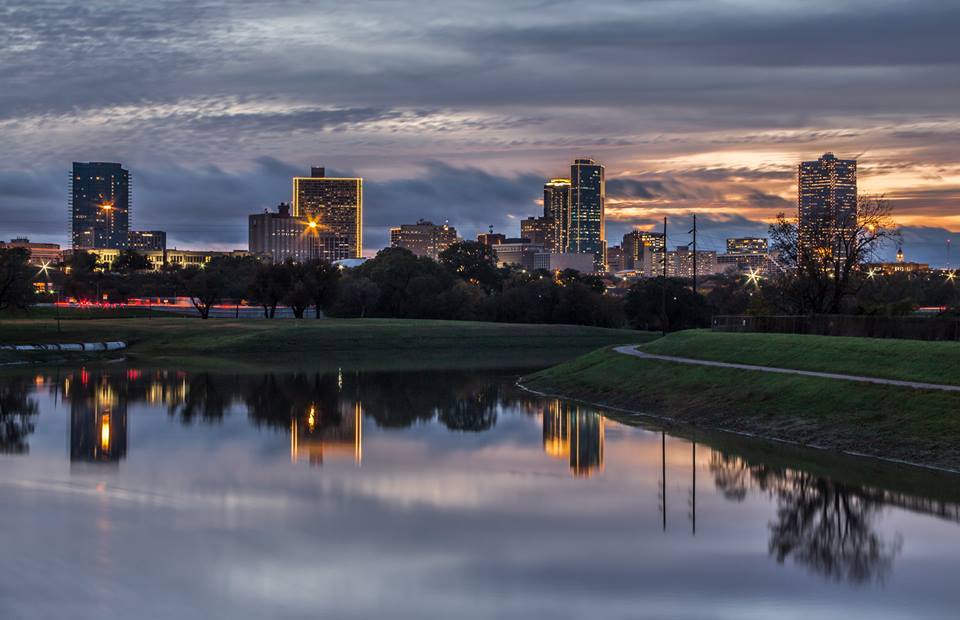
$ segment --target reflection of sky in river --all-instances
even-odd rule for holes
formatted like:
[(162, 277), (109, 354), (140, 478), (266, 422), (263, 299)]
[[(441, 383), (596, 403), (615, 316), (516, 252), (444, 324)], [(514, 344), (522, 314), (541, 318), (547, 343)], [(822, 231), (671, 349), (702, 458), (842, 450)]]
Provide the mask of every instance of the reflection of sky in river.
[[(427, 407), (413, 420), (388, 416), (392, 378), (378, 374), (340, 384), (337, 394), (320, 404), (348, 414), (361, 402), (360, 434), (347, 414), (334, 427), (310, 436), (308, 409), (253, 424), (245, 402), (228, 402), (221, 419), (184, 423), (165, 406), (129, 397), (125, 453), (119, 462), (71, 462), (72, 421), (80, 411), (47, 385), (31, 396), (40, 404), (27, 454), (0, 456), (0, 529), (4, 543), (0, 597), (1, 617), (400, 617), (651, 617), (950, 616), (957, 602), (960, 532), (955, 522), (871, 501), (863, 490), (796, 472), (746, 468), (703, 445), (696, 446), (696, 530), (693, 534), (693, 445), (683, 439), (663, 435), (597, 418), (593, 412), (521, 394), (496, 376), (439, 374), (416, 388), (458, 381), (462, 388), (438, 397), (444, 422), (429, 414), (429, 393), (419, 402), (400, 398), (398, 406)], [(788, 500), (819, 514), (840, 502), (853, 504), (839, 536), (813, 529), (813, 538), (788, 530), (779, 542), (793, 546), (781, 565), (771, 547), (772, 529)], [(364, 394), (380, 391), (385, 399), (370, 408), (397, 428), (383, 428), (363, 408)], [(666, 466), (666, 528), (661, 510), (661, 476)], [(590, 463), (572, 468), (571, 450)], [(488, 429), (478, 432), (449, 430), (476, 424)], [(119, 416), (121, 395), (106, 415)], [(103, 424), (103, 407), (88, 419)], [(100, 427), (90, 436), (104, 440)]]

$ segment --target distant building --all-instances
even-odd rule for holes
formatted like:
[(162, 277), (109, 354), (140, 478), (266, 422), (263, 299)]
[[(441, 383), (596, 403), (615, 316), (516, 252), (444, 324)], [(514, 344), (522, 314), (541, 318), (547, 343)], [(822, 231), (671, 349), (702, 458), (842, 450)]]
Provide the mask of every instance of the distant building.
[(551, 237), (553, 244), (551, 251), (559, 253), (568, 251), (571, 220), (571, 180), (566, 178), (554, 178), (544, 184), (543, 217), (550, 220), (553, 230)]
[(801, 261), (820, 256), (834, 256), (836, 252), (847, 252), (841, 241), (845, 239), (850, 241), (855, 233), (857, 222), (857, 160), (839, 160), (831, 153), (827, 153), (817, 160), (802, 162), (798, 169), (798, 237)]
[(768, 254), (768, 238), (730, 238), (726, 240), (727, 254)]
[(558, 252), (554, 237), (555, 231), (554, 222), (552, 218), (542, 217), (531, 217), (521, 220), (520, 226), (521, 234), (521, 238), (527, 238), (530, 242), (542, 245), (544, 248), (550, 251)]
[(362, 178), (340, 178), (326, 177), (324, 167), (312, 167), (310, 177), (293, 177), (293, 216), (305, 219), (313, 223), (318, 233), (330, 233), (328, 240), (334, 244), (330, 260), (362, 257), (363, 243), (363, 213)]
[(910, 262), (905, 261), (905, 257), (902, 248), (898, 248), (895, 262), (887, 262), (867, 263), (862, 266), (869, 273), (876, 274), (891, 275), (899, 273), (927, 273), (931, 271), (929, 264)]
[(496, 255), (497, 265), (499, 267), (511, 265), (530, 270), (535, 269), (535, 255), (539, 253), (543, 253), (545, 249), (543, 245), (531, 243), (528, 239), (508, 238), (502, 243), (492, 246)]
[(391, 247), (405, 248), (418, 256), (425, 256), (437, 260), (441, 252), (458, 242), (458, 238), (456, 229), (446, 224), (436, 225), (431, 222), (421, 219), (415, 224), (405, 224), (390, 230)]
[(157, 250), (162, 251), (166, 249), (166, 233), (163, 231), (141, 231), (131, 230), (128, 234), (128, 248), (132, 250)]
[(607, 248), (607, 271), (613, 273), (624, 270), (624, 259), (622, 245), (618, 245)]
[[(692, 279), (694, 274), (694, 252), (686, 246), (678, 246), (676, 250), (666, 252), (666, 277), (671, 278), (677, 278)], [(664, 263), (664, 251), (647, 251), (642, 254), (641, 260), (635, 268), (639, 277), (659, 277), (663, 275)], [(698, 277), (713, 275), (720, 272), (715, 251), (700, 250), (696, 251), (696, 273)]]
[(260, 214), (250, 215), (248, 219), (248, 248), (252, 254), (270, 256), (273, 261), (277, 263), (291, 259), (296, 262), (318, 259), (323, 259), (331, 262), (335, 260), (340, 245), (335, 234), (327, 231), (320, 231), (315, 221), (292, 216), (290, 204), (280, 203), (276, 213), (265, 212)]
[(532, 269), (543, 269), (553, 272), (571, 269), (583, 273), (593, 273), (595, 269), (594, 254), (557, 253), (549, 252), (538, 252), (533, 255)]
[(131, 204), (130, 175), (119, 163), (99, 162), (73, 162), (70, 200), (71, 222), (71, 240), (73, 248), (110, 249), (127, 248)]
[(571, 166), (571, 215), (567, 251), (577, 253), (591, 253), (595, 255), (596, 271), (604, 271), (606, 259), (605, 216), (605, 176), (604, 167), (591, 159), (576, 159)]
[(483, 245), (492, 246), (498, 245), (502, 243), (506, 240), (506, 236), (501, 233), (495, 233), (491, 231), (487, 233), (481, 233), (477, 235), (477, 242)]
[(621, 246), (621, 270), (642, 270), (636, 266), (643, 263), (643, 253), (658, 252), (662, 253), (665, 249), (665, 241), (663, 233), (635, 230), (624, 235)]
[[(159, 270), (165, 266), (182, 267), (201, 267), (216, 258), (225, 257), (247, 257), (252, 255), (250, 251), (242, 250), (224, 251), (202, 250), (179, 250), (175, 248), (164, 251), (156, 250), (134, 250), (144, 256), (150, 264), (152, 269)], [(64, 260), (68, 261), (75, 252), (88, 252), (96, 255), (100, 265), (109, 266), (119, 257), (122, 250), (116, 249), (100, 249), (84, 250), (64, 250)]]
[(0, 249), (7, 249), (22, 248), (29, 251), (29, 263), (39, 267), (45, 264), (54, 265), (61, 263), (63, 260), (63, 253), (59, 244), (49, 243), (32, 243), (26, 238), (15, 238), (8, 243), (0, 242)]

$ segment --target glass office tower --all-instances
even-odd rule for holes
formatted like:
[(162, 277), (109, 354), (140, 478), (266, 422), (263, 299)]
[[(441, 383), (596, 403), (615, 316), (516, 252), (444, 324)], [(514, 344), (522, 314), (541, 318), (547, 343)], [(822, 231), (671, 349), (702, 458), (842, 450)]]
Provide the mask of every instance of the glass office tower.
[(71, 241), (74, 249), (122, 249), (127, 247), (130, 216), (130, 174), (119, 163), (99, 162), (73, 162), (70, 203), (71, 217)]
[(817, 160), (801, 162), (798, 172), (798, 234), (801, 259), (818, 255), (832, 256), (842, 243), (842, 239), (848, 239), (855, 233), (857, 222), (857, 195), (856, 160), (840, 160), (832, 153), (827, 153)]
[(591, 159), (576, 159), (571, 167), (571, 211), (569, 237), (567, 251), (575, 253), (589, 253), (594, 255), (596, 271), (604, 271), (606, 262), (605, 217), (604, 209), (605, 197), (605, 176), (604, 167)]

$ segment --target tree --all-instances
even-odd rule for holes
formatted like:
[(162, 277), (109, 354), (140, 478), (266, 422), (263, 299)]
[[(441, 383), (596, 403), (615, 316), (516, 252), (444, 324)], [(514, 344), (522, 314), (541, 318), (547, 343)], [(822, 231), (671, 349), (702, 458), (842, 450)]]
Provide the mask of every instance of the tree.
[(286, 280), (290, 283), (282, 299), (283, 302), (290, 306), (295, 318), (302, 319), (306, 310), (310, 306), (312, 299), (312, 292), (306, 280), (307, 272), (307, 268), (303, 264), (294, 263), (290, 258), (279, 267), (287, 272)]
[(283, 266), (269, 263), (259, 264), (249, 288), (250, 299), (262, 306), (265, 318), (274, 318), (277, 305), (281, 302), (291, 285), (289, 277), (290, 273)]
[(305, 262), (305, 284), (315, 309), (315, 318), (319, 319), (322, 312), (327, 312), (335, 300), (337, 286), (341, 276), (340, 269), (327, 261), (317, 260)]
[(376, 283), (369, 278), (357, 275), (351, 275), (343, 279), (338, 289), (334, 311), (335, 316), (348, 316), (364, 318), (370, 309), (375, 306), (379, 298), (380, 290)]
[(146, 256), (135, 251), (131, 250), (123, 250), (113, 262), (109, 269), (114, 272), (129, 274), (138, 271), (150, 270), (152, 266)]
[(199, 313), (202, 319), (208, 319), (211, 308), (223, 299), (228, 288), (228, 283), (224, 273), (218, 265), (218, 258), (202, 267), (190, 267), (183, 270), (181, 274), (184, 290)]
[[(624, 309), (628, 320), (637, 329), (674, 331), (709, 326), (710, 314), (705, 298), (700, 294), (693, 291), (684, 280), (673, 278), (666, 279), (658, 277), (653, 279), (643, 279), (632, 286), (626, 296)], [(666, 307), (666, 317), (663, 312), (664, 299)]]
[(0, 249), (0, 311), (11, 309), (25, 310), (34, 301), (34, 291), (32, 280), (35, 275), (34, 270), (29, 264), (29, 251), (24, 248), (13, 248), (11, 249)]
[(855, 213), (838, 212), (832, 220), (815, 220), (806, 224), (801, 232), (797, 220), (787, 219), (782, 212), (769, 230), (773, 251), (778, 254), (778, 260), (787, 267), (787, 273), (775, 281), (797, 313), (841, 313), (863, 285), (866, 275), (861, 268), (864, 263), (874, 260), (881, 249), (901, 235), (893, 219), (891, 203), (884, 196), (859, 196)]
[(496, 257), (493, 249), (487, 245), (472, 241), (465, 241), (452, 245), (439, 254), (439, 262), (453, 275), (471, 284), (482, 286), (488, 292), (500, 289), (501, 277), (496, 267)]

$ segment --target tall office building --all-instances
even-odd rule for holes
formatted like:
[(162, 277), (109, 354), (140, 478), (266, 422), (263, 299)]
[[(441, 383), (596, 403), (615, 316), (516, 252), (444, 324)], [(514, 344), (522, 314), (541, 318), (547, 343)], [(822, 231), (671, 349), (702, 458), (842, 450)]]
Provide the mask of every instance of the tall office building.
[(571, 180), (564, 178), (553, 178), (544, 185), (543, 211), (545, 219), (549, 219), (553, 227), (552, 237), (553, 245), (551, 251), (559, 253), (567, 252), (568, 248), (571, 212)]
[(71, 240), (74, 249), (92, 249), (97, 248), (118, 249), (127, 248), (130, 216), (130, 174), (119, 163), (97, 162), (73, 162), (70, 203), (71, 217)]
[(840, 160), (832, 153), (827, 153), (817, 160), (802, 162), (798, 169), (798, 233), (801, 258), (824, 254), (832, 256), (837, 251), (842, 251), (840, 239), (850, 239), (856, 229), (857, 201), (856, 160)]
[(390, 232), (391, 247), (405, 248), (418, 256), (425, 256), (437, 260), (440, 253), (459, 241), (456, 229), (446, 224), (440, 225), (435, 225), (431, 222), (421, 219), (415, 224), (401, 225), (400, 227), (392, 228)]
[(638, 265), (643, 262), (644, 253), (658, 252), (662, 254), (665, 250), (665, 242), (663, 233), (639, 230), (635, 230), (624, 235), (621, 246), (622, 250), (621, 259), (622, 269), (627, 270), (638, 269)]
[(312, 167), (310, 177), (293, 177), (293, 216), (307, 219), (316, 224), (317, 231), (332, 233), (335, 239), (335, 246), (332, 260), (362, 257), (363, 234), (362, 178), (341, 178), (327, 177), (323, 167)]
[(591, 159), (576, 159), (571, 166), (571, 199), (569, 237), (567, 247), (568, 252), (594, 254), (596, 271), (603, 271), (605, 267), (605, 215), (604, 211), (605, 195), (605, 176), (604, 167)]

